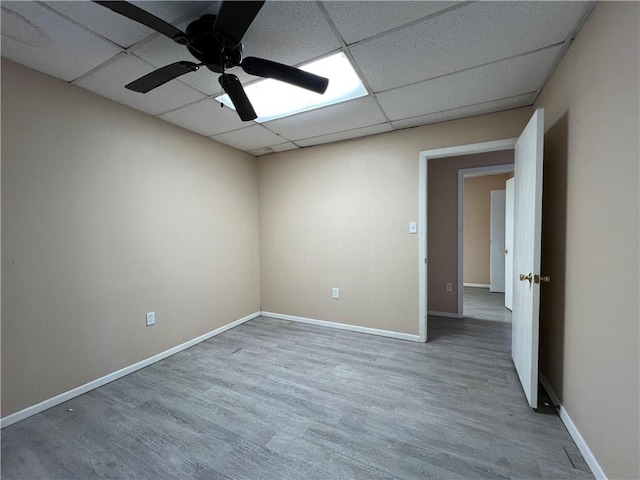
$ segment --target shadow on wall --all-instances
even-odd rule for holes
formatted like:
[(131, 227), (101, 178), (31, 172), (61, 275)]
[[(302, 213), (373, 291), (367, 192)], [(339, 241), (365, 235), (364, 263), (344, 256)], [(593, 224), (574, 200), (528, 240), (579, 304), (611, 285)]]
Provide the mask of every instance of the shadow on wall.
[(544, 147), (542, 242), (541, 274), (551, 276), (551, 284), (541, 285), (540, 310), (540, 369), (562, 401), (563, 393), (565, 320), (566, 266), (567, 259), (566, 244), (568, 168), (568, 111), (556, 123), (545, 132)]

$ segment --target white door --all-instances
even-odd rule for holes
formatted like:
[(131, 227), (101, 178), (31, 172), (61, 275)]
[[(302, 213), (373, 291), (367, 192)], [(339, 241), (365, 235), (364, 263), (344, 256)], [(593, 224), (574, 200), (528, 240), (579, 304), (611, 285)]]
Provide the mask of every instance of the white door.
[(506, 181), (505, 210), (505, 246), (504, 250), (505, 262), (505, 307), (512, 311), (513, 308), (513, 284), (514, 280), (513, 261), (513, 233), (514, 211), (514, 178), (511, 178)]
[(532, 408), (537, 408), (538, 400), (538, 361), (540, 280), (542, 184), (543, 139), (544, 129), (544, 109), (537, 109), (516, 143), (515, 149), (514, 228), (514, 273), (517, 279), (514, 283), (512, 326), (512, 357), (527, 399)]
[(505, 190), (492, 190), (490, 193), (491, 197), (490, 206), (490, 292), (505, 293), (505, 260), (503, 252), (505, 248)]

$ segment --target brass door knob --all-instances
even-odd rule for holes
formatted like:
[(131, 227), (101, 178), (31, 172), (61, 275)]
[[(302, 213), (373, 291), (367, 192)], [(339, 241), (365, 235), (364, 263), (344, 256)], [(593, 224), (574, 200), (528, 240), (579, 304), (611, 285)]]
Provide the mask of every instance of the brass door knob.
[(527, 275), (521, 274), (519, 275), (520, 281), (523, 281), (528, 280), (530, 284), (532, 280), (532, 274), (530, 273)]
[(540, 284), (541, 282), (550, 283), (550, 277), (548, 276), (534, 275), (534, 283)]

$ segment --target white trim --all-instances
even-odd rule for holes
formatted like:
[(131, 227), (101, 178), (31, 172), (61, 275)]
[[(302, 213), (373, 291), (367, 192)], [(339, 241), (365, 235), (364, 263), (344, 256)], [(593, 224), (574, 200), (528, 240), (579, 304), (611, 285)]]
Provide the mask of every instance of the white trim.
[(607, 477), (584, 439), (580, 433), (549, 383), (542, 373), (539, 371), (539, 379), (553, 403), (558, 406), (559, 414), (560, 418), (579, 449), (596, 480), (607, 480)]
[(462, 145), (437, 149), (429, 150), (421, 152), (421, 156), (423, 154), (429, 159), (441, 158), (448, 157), (497, 151), (506, 150), (514, 148), (517, 137), (500, 140), (471, 144)]
[[(505, 173), (514, 171), (514, 164), (495, 165), (467, 168), (458, 170), (458, 229), (457, 242), (458, 250), (457, 254), (458, 272), (457, 298), (458, 302), (458, 312), (463, 312), (463, 280), (464, 272), (463, 268), (464, 260), (463, 250), (464, 240), (464, 178), (480, 176), (480, 175)], [(516, 139), (512, 139), (514, 142), (514, 147)]]
[(427, 161), (427, 157), (421, 155), (419, 161), (419, 208), (418, 226), (419, 224), (418, 239), (419, 249), (418, 256), (419, 262), (418, 266), (419, 272), (419, 290), (421, 293), (419, 296), (419, 338), (421, 342), (427, 342), (427, 276), (428, 272), (427, 259), (427, 180)]
[[(421, 341), (426, 341), (427, 335), (427, 315), (423, 315), (427, 308), (428, 267), (427, 258), (427, 201), (428, 171), (427, 164), (429, 160), (469, 154), (473, 154), (513, 149), (518, 138), (514, 137), (500, 140), (421, 151), (419, 155), (419, 208), (420, 225), (418, 237), (419, 247), (418, 261), (419, 265), (419, 333)], [(459, 230), (458, 240), (458, 314), (455, 318), (463, 318), (462, 264), (460, 260), (462, 256), (460, 239), (462, 234)], [(458, 203), (459, 229), (460, 229), (461, 206), (459, 197)], [(459, 186), (458, 190), (459, 194), (461, 190)], [(436, 311), (435, 315), (440, 316)]]
[[(493, 168), (498, 166), (477, 167), (466, 169), (472, 171), (471, 173), (465, 174), (464, 178), (475, 178), (485, 176), (498, 175), (510, 173), (514, 171), (514, 167), (513, 164), (506, 164), (501, 168)], [(486, 170), (484, 169), (491, 167), (491, 170)], [(479, 170), (474, 172), (475, 169)]]
[(464, 316), (457, 313), (445, 312), (433, 311), (429, 310), (427, 315), (450, 318), (460, 319), (464, 318), (462, 317)]
[(464, 288), (465, 287), (484, 288), (490, 288), (490, 284), (469, 283), (468, 283), (463, 283)]
[(260, 316), (260, 312), (256, 312), (247, 316), (202, 335), (170, 349), (92, 381), (34, 405), (9, 415), (0, 419), (0, 428), (4, 428), (15, 423), (97, 388), (182, 351), (210, 338), (248, 321)]
[(378, 329), (347, 324), (333, 322), (303, 317), (289, 315), (263, 311), (261, 315), (266, 317), (297, 322), (350, 331), (393, 338), (418, 342), (421, 342), (419, 335), (408, 334), (404, 333)]

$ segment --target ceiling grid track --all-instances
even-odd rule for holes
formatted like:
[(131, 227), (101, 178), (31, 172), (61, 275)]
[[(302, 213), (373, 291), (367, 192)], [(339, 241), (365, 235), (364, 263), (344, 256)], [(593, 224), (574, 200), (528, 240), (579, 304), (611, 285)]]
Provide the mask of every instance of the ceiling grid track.
[(373, 90), (366, 79), (354, 58), (346, 43), (336, 27), (321, 1), (317, 0), (315, 1), (321, 11), (330, 27), (339, 41), (342, 49), (354, 69), (361, 80), (368, 94), (374, 102), (385, 119), (385, 121), (392, 131), (393, 127), (391, 121), (380, 104)]
[[(58, 2), (54, 0), (19, 1), (3, 0), (2, 56), (13, 61), (167, 122), (256, 155), (289, 150), (524, 107), (536, 102), (595, 6), (595, 1), (551, 2), (506, 2), (340, 1), (287, 2), (258, 0), (253, 6), (259, 10), (246, 27), (238, 27), (237, 18), (227, 24), (232, 30), (240, 28), (246, 55), (272, 59), (297, 69), (340, 52), (363, 83), (357, 97), (303, 110), (264, 121), (242, 121), (228, 101), (222, 109), (216, 98), (228, 92), (216, 82), (216, 68), (201, 68), (196, 74), (193, 67), (216, 64), (212, 56), (206, 63), (199, 60), (202, 49), (191, 52), (173, 42), (175, 32), (185, 34), (186, 26), (208, 14), (220, 16), (220, 7), (238, 5), (232, 1), (136, 2), (128, 7), (109, 2)], [(236, 74), (242, 89), (262, 81), (264, 75), (253, 75), (232, 61), (222, 69)], [(171, 77), (142, 94), (144, 88), (124, 88), (160, 69)], [(336, 86), (341, 74), (332, 70), (321, 74)], [(204, 49), (212, 54), (216, 36), (203, 41)], [(238, 18), (242, 19), (250, 4), (244, 3)], [(286, 98), (288, 93), (277, 93), (268, 98)], [(215, 27), (208, 27), (201, 32), (215, 34)]]
[(479, 68), (522, 57), (531, 54), (539, 52), (562, 45), (566, 44), (567, 41), (545, 46), (537, 49), (502, 58), (470, 67), (450, 72), (436, 76), (405, 84), (376, 92), (378, 94), (416, 85), (447, 77), (466, 72)]

